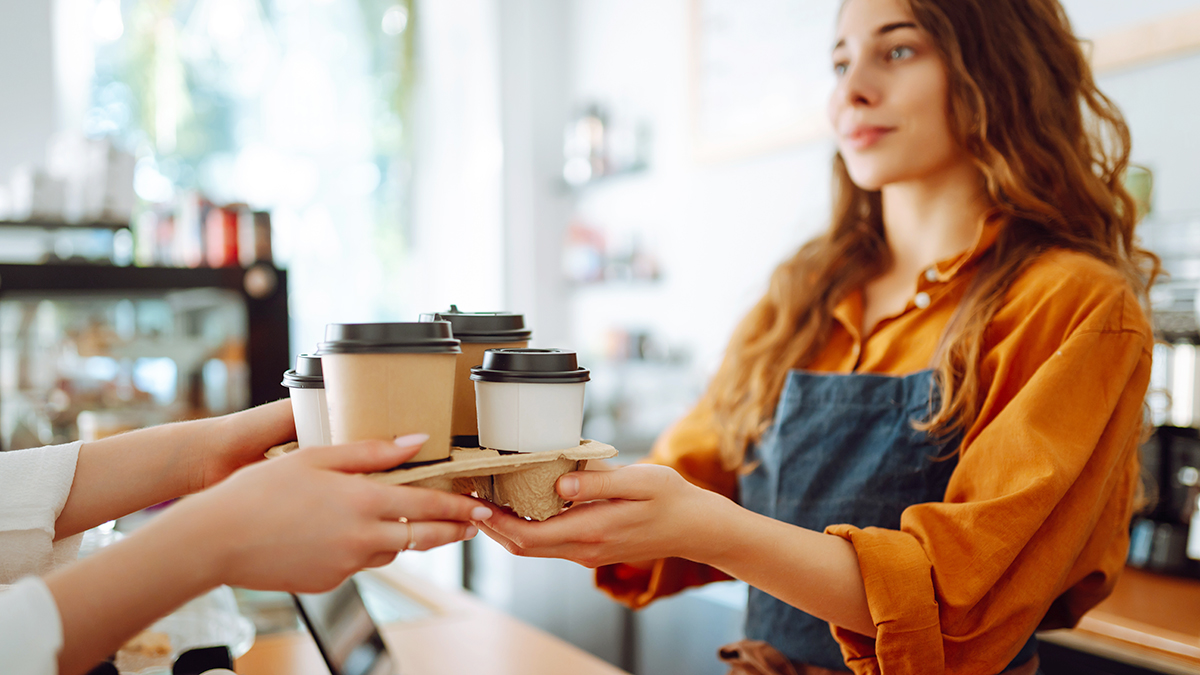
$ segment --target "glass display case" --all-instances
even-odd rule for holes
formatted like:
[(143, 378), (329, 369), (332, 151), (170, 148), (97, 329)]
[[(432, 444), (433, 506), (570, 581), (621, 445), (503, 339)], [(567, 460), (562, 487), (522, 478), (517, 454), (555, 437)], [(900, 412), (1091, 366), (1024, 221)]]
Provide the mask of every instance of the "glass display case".
[(286, 273), (264, 264), (248, 268), (184, 269), (65, 265), (0, 265), (0, 447), (7, 450), (107, 436), (138, 427), (229, 412), (287, 396), (279, 381), (289, 362)]

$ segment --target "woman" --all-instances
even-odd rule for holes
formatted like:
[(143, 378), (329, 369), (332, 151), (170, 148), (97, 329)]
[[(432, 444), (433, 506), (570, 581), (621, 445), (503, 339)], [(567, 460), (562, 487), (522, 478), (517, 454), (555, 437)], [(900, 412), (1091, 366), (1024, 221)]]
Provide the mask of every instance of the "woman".
[[(5, 675), (83, 674), (152, 622), (188, 600), (224, 583), (255, 589), (313, 592), (329, 591), (359, 569), (387, 564), (401, 550), (429, 548), (475, 536), (472, 524), (491, 512), (467, 497), (417, 488), (386, 486), (355, 475), (394, 467), (412, 457), (428, 437), (416, 435), (395, 440), (306, 449), (257, 465), (267, 448), (296, 437), (290, 403), (281, 401), (227, 416), (145, 429), (93, 442), (0, 453), (0, 584), (16, 584), (0, 593), (0, 664)], [(125, 539), (75, 563), (82, 531), (139, 509), (189, 493), (198, 493), (173, 505)]]
[(599, 585), (634, 608), (692, 585), (734, 577), (751, 585), (746, 632), (756, 643), (729, 652), (754, 673), (775, 663), (780, 672), (1029, 673), (1037, 671), (1035, 629), (1070, 625), (1109, 593), (1123, 565), (1139, 473), (1137, 448), (1151, 360), (1152, 334), (1140, 302), (1158, 271), (1157, 260), (1134, 244), (1135, 206), (1121, 182), (1129, 157), (1130, 135), (1118, 111), (1096, 88), (1084, 55), (1057, 0), (845, 0), (831, 58), (838, 80), (828, 110), (838, 138), (832, 228), (775, 270), (768, 292), (736, 329), (722, 365), (698, 407), (658, 441), (650, 465), (566, 475), (557, 485), (563, 498), (585, 503), (546, 523), (530, 523), (497, 512), (482, 529), (517, 555), (564, 557), (596, 568)]

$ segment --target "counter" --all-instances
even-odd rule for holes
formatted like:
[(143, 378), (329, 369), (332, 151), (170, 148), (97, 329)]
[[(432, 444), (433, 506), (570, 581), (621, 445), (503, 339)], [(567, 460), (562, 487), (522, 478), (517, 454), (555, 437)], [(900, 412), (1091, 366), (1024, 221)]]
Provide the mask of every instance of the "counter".
[(1050, 631), (1039, 634), (1039, 639), (1044, 642), (1157, 672), (1185, 675), (1200, 675), (1200, 581), (1158, 575), (1128, 567), (1120, 578), (1111, 596), (1083, 617), (1077, 627), (1071, 630)]
[[(393, 565), (371, 572), (397, 592), (429, 609), (428, 615), (379, 627), (384, 639), (405, 675), (445, 675), (484, 671), (497, 675), (556, 675), (567, 672), (577, 675), (627, 675), (623, 671), (570, 644), (507, 615), (464, 592), (441, 589)], [(1100, 657), (1153, 672), (1177, 675), (1200, 675), (1200, 581), (1162, 576), (1128, 568), (1119, 580), (1112, 595), (1086, 615), (1075, 629), (1042, 632), (1038, 638), (1048, 645)], [(329, 675), (314, 642), (305, 631), (259, 637), (249, 652), (236, 661), (238, 675)]]
[[(592, 655), (487, 605), (464, 592), (440, 589), (392, 565), (372, 572), (400, 593), (430, 609), (430, 615), (379, 627), (383, 638), (404, 675), (459, 675), (463, 673), (486, 672), (492, 675), (629, 675), (623, 671)], [(311, 637), (305, 632), (260, 636), (251, 649), (235, 662), (238, 675), (328, 675), (328, 671)]]

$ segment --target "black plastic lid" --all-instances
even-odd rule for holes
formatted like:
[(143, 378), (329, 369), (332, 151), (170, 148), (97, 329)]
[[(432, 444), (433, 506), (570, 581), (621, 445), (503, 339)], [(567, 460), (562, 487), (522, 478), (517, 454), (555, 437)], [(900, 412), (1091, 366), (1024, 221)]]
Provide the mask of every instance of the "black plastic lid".
[(321, 361), (320, 356), (303, 354), (297, 357), (295, 369), (285, 372), (282, 383), (284, 387), (306, 389), (323, 389), (324, 385)]
[(472, 368), (470, 379), (474, 381), (521, 383), (578, 383), (590, 381), (590, 374), (588, 370), (578, 366), (576, 352), (556, 349), (526, 349), (491, 349), (484, 351), (483, 365)]
[(410, 323), (332, 324), (326, 325), (325, 340), (319, 347), (319, 354), (374, 353), (461, 353), (460, 342), (453, 337), (450, 323), (446, 321), (433, 321)]
[(504, 312), (461, 312), (453, 303), (447, 311), (420, 315), (420, 321), (449, 321), (452, 325), (454, 337), (464, 342), (475, 343), (496, 343), (529, 341), (532, 332), (526, 328), (523, 315)]

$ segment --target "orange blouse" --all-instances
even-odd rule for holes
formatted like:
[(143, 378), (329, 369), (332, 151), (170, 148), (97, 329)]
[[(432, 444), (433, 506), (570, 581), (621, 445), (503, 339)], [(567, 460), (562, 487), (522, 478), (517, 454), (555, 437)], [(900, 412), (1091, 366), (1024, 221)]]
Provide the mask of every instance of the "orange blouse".
[[(1071, 626), (1110, 592), (1125, 562), (1128, 530), (1139, 473), (1138, 447), (1153, 344), (1151, 328), (1134, 293), (1119, 272), (1085, 254), (1057, 249), (1041, 256), (1014, 282), (989, 329), (981, 365), (983, 401), (978, 419), (964, 436), (957, 465), (942, 502), (912, 505), (903, 512), (900, 530), (834, 525), (825, 531), (850, 541), (856, 550), (877, 635), (874, 639), (832, 625), (847, 664), (857, 673), (998, 673), (1009, 663), (1034, 629)], [(852, 294), (836, 308), (832, 339), (809, 369), (820, 372), (906, 375), (928, 368), (942, 332), (969, 285), (979, 257), (994, 241), (1000, 225), (987, 225), (973, 249), (926, 272), (919, 278), (917, 295), (899, 315), (882, 320), (869, 336), (861, 336), (862, 295)], [(737, 474), (721, 469), (715, 423), (700, 406), (661, 436), (648, 461), (671, 466), (693, 483), (737, 499)], [(597, 584), (617, 599), (635, 608), (690, 586), (729, 578), (713, 568), (682, 559), (665, 559), (646, 571), (623, 564), (598, 568)]]

